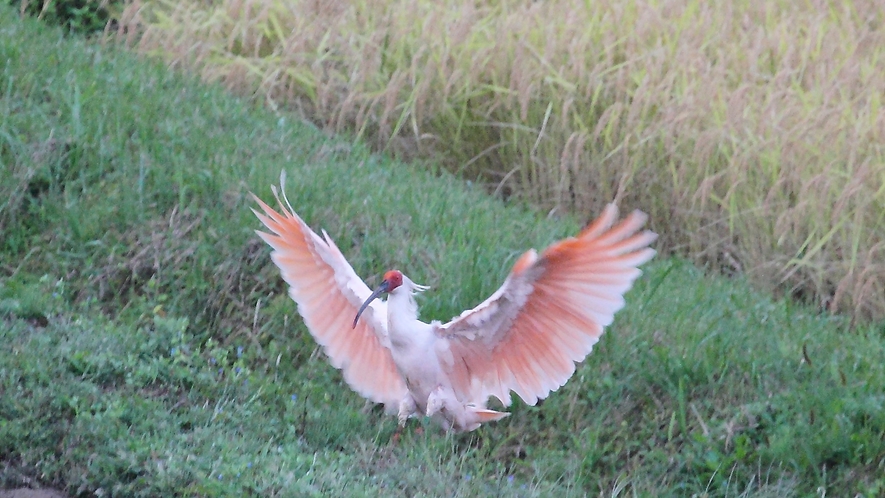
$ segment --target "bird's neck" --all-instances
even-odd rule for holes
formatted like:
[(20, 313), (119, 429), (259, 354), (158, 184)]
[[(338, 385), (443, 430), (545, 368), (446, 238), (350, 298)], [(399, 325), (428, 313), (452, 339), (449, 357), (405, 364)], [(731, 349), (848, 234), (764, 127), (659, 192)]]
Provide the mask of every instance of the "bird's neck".
[(389, 321), (395, 318), (397, 321), (412, 322), (417, 321), (418, 317), (417, 305), (413, 293), (407, 289), (403, 288), (398, 291), (390, 294), (387, 301), (387, 309)]
[(413, 294), (407, 289), (402, 289), (398, 292), (394, 292), (389, 295), (387, 302), (387, 307), (388, 329), (390, 338), (394, 347), (406, 347), (412, 344), (419, 339), (419, 330), (422, 329), (421, 324), (418, 320), (418, 315), (417, 306)]

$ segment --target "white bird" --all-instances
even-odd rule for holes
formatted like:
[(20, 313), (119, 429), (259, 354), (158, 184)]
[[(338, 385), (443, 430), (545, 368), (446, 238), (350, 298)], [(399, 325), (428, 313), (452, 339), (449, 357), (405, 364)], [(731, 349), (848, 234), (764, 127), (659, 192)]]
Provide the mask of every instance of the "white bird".
[[(600, 217), (576, 236), (553, 244), (540, 254), (530, 249), (519, 258), (501, 287), (488, 299), (445, 324), (435, 321), (428, 324), (419, 320), (414, 294), (426, 290), (395, 269), (385, 273), (380, 286), (373, 291), (360, 279), (325, 230), (320, 238), (294, 211), (283, 193), (286, 206), (273, 189), (282, 213), (278, 213), (253, 194), (263, 213), (252, 211), (272, 233), (255, 232), (273, 248), (272, 255), (309, 330), (353, 391), (396, 412), (401, 427), (409, 417), (426, 415), (439, 421), (448, 431), (473, 431), (485, 422), (496, 421), (510, 414), (485, 408), (490, 395), (509, 407), (512, 390), (530, 406), (565, 384), (575, 371), (575, 363), (583, 361), (624, 302), (623, 295), (641, 273), (636, 267), (650, 260), (656, 252), (648, 247), (658, 236), (650, 231), (640, 231), (648, 216), (637, 210), (614, 227), (618, 209), (610, 203)], [(375, 299), (386, 293), (386, 302)]]

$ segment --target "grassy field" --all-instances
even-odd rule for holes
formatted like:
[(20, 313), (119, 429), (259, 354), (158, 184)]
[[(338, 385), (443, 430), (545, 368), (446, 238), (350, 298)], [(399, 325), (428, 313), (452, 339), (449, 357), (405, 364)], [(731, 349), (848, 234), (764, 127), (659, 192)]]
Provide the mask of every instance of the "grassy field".
[(187, 1), (135, 0), (122, 17), (120, 38), (144, 54), (151, 54), (274, 106), (296, 107), (329, 131), (347, 130), (402, 158), (430, 157), (454, 171), (482, 179), (495, 193), (527, 200), (546, 210), (592, 212), (613, 199), (648, 211), (661, 237), (659, 247), (728, 273), (745, 273), (756, 285), (864, 319), (885, 317), (885, 147), (885, 117), (881, 89), (885, 87), (885, 12), (877, 0), (803, 2), (734, 0), (716, 3), (688, 0), (662, 2), (638, 0), (532, 2), (521, 0), (451, 1), (379, 0), (349, 1), (258, 0)]
[(705, 276), (686, 261), (661, 257), (648, 266), (612, 327), (569, 383), (536, 408), (515, 403), (512, 417), (468, 435), (450, 437), (419, 421), (412, 424), (397, 445), (390, 441), (396, 422), (349, 391), (309, 338), (261, 241), (251, 232), (260, 225), (250, 212), (249, 190), (269, 200), (269, 185), (287, 170), (289, 199), (311, 226), (326, 228), (371, 287), (383, 270), (395, 266), (432, 288), (421, 300), (423, 318), (445, 319), (480, 301), (497, 287), (518, 253), (575, 232), (586, 219), (558, 217), (488, 197), (482, 188), (448, 174), (393, 161), (353, 141), (329, 136), (284, 111), (277, 113), (125, 53), (61, 35), (0, 5), (0, 340), (0, 485), (9, 486), (40, 482), (83, 496), (297, 496), (301, 495), (560, 496), (877, 496), (885, 491), (885, 335), (882, 325), (850, 327), (848, 317), (832, 316), (754, 292), (744, 280)]

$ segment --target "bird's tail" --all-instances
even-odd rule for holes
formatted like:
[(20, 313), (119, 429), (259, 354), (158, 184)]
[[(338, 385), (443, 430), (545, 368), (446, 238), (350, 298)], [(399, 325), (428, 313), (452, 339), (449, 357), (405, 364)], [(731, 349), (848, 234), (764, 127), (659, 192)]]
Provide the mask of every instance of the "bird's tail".
[(485, 423), (489, 422), (498, 421), (510, 415), (510, 412), (500, 412), (492, 410), (487, 409), (475, 408), (471, 408), (468, 410), (476, 416), (476, 421), (480, 423)]

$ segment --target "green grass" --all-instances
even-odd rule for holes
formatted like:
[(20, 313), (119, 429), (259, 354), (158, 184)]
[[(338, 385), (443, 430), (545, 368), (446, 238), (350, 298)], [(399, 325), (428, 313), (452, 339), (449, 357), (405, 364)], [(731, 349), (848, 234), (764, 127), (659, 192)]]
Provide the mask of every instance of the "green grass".
[(249, 190), (267, 199), (281, 169), (287, 170), (289, 199), (310, 225), (326, 228), (371, 287), (383, 270), (397, 266), (418, 282), (434, 286), (421, 301), (423, 318), (446, 319), (493, 292), (519, 253), (575, 231), (585, 219), (552, 218), (527, 208), (495, 201), (468, 183), (441, 172), (394, 162), (346, 139), (327, 136), (289, 114), (277, 114), (118, 51), (65, 37), (0, 5), (0, 342), (0, 483), (10, 486), (36, 481), (63, 487), (72, 495), (159, 496), (317, 495), (548, 496), (621, 495), (804, 496), (823, 488), (831, 495), (879, 495), (885, 490), (885, 332), (881, 325), (850, 328), (848, 318), (825, 315), (753, 292), (744, 280), (708, 277), (683, 260), (662, 258), (649, 265), (612, 327), (572, 380), (537, 408), (515, 403), (512, 417), (468, 435), (446, 436), (429, 424), (413, 422), (397, 445), (390, 441), (396, 422), (349, 391), (309, 338), (264, 247), (251, 230), (260, 227), (249, 210)]

